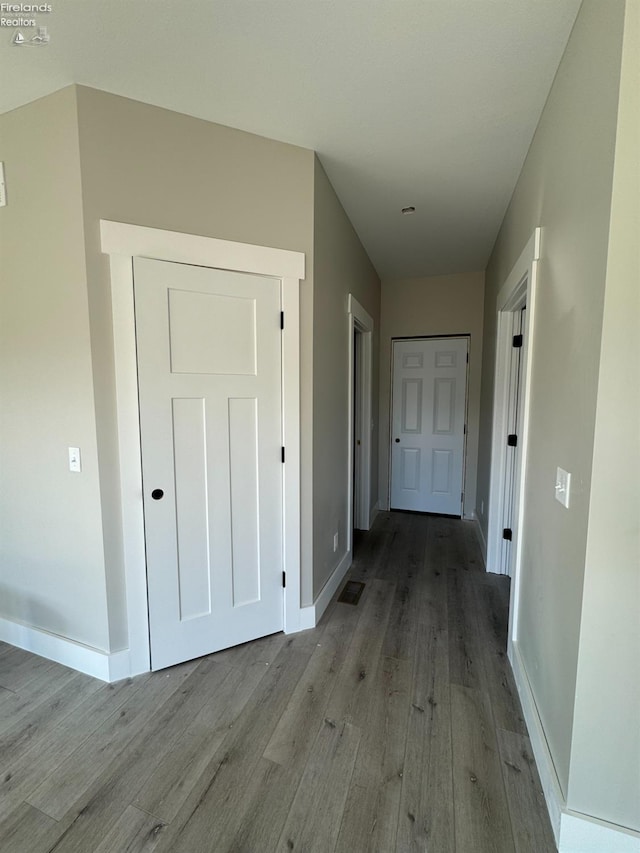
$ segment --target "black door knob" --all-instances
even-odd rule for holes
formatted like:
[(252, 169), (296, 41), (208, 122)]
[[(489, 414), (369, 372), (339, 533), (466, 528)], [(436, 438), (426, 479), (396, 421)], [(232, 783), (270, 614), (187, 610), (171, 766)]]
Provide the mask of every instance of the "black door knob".
[(164, 495), (164, 491), (161, 489), (154, 489), (151, 493), (151, 495), (152, 499), (157, 500), (161, 500)]
[(399, 437), (398, 439), (397, 437), (395, 440), (396, 443), (399, 443), (400, 441)]

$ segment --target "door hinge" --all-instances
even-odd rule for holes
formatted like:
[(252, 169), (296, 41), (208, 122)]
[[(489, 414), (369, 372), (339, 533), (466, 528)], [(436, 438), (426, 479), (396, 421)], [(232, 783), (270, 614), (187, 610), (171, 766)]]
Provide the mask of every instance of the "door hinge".
[(509, 434), (507, 438), (507, 445), (511, 447), (516, 447), (517, 445), (517, 435), (515, 434)]
[(513, 347), (516, 348), (521, 348), (523, 344), (523, 337), (522, 333), (517, 335), (513, 336)]
[(469, 361), (469, 354), (467, 351), (466, 358), (466, 362), (468, 365)]
[(504, 529), (503, 530), (503, 539), (511, 541), (512, 539), (512, 531), (510, 528), (506, 528)]
[(280, 327), (282, 331), (284, 328), (284, 311), (281, 311), (280, 314)]
[(464, 492), (461, 492), (461, 501), (463, 504), (464, 500)]
[(282, 463), (285, 463), (285, 446), (281, 447), (281, 459)]
[(286, 588), (286, 573), (284, 570), (282, 573), (282, 587), (285, 588)]
[(466, 435), (467, 431), (467, 426), (468, 425), (464, 424), (463, 429), (463, 434)]

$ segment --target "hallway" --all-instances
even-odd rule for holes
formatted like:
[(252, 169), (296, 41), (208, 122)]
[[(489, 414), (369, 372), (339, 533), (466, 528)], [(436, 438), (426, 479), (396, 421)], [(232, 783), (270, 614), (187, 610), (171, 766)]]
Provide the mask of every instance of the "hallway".
[(316, 629), (288, 637), (280, 634), (154, 674), (108, 685), (0, 643), (0, 836), (4, 853), (203, 853), (297, 851), (302, 853), (424, 851), (431, 853), (546, 853), (555, 847), (506, 654), (508, 579), (484, 573), (472, 524), (451, 519), (399, 513), (380, 513), (372, 530), (358, 538), (356, 557), (348, 578), (366, 583), (359, 604), (333, 603)]

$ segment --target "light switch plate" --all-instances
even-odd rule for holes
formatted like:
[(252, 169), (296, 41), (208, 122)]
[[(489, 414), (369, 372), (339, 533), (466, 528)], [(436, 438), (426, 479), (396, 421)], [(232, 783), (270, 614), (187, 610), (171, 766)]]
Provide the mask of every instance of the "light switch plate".
[(81, 473), (81, 459), (80, 448), (76, 447), (68, 447), (69, 472)]
[(570, 492), (571, 474), (558, 466), (556, 475), (555, 492), (555, 497), (565, 508), (569, 508), (570, 496)]
[(4, 170), (4, 162), (0, 162), (0, 207), (3, 207), (7, 205), (6, 187), (5, 183)]

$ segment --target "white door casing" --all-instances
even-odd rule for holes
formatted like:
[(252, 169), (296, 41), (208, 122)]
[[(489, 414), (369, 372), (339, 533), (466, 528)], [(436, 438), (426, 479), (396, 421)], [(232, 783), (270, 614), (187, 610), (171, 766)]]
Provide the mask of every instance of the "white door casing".
[[(353, 295), (349, 294), (347, 305), (349, 353), (348, 360), (349, 387), (348, 391), (349, 407), (348, 430), (348, 459), (347, 482), (348, 502), (347, 551), (351, 553), (353, 542), (352, 519), (358, 529), (370, 530), (372, 509), (370, 500), (371, 481), (372, 432), (373, 428), (372, 413), (373, 343), (374, 320)], [(356, 423), (355, 412), (358, 411), (360, 426), (360, 441), (356, 480), (354, 473), (356, 467), (354, 463)], [(358, 334), (360, 362), (358, 366), (358, 382), (356, 382), (355, 359), (356, 334)]]
[(151, 655), (154, 670), (279, 631), (283, 626), (282, 543), (282, 459), (280, 331), (280, 281), (272, 278), (148, 259), (135, 259), (134, 275)]
[(526, 306), (520, 371), (521, 375), (519, 409), (518, 454), (513, 490), (512, 539), (509, 549), (509, 569), (512, 576), (509, 615), (508, 653), (512, 663), (513, 647), (517, 641), (520, 588), (520, 564), (522, 552), (522, 524), (526, 487), (526, 470), (529, 416), (531, 401), (530, 393), (538, 261), (540, 257), (541, 229), (536, 228), (501, 289), (496, 299), (497, 321), (495, 381), (487, 547), (487, 571), (501, 573), (503, 550), (503, 527), (508, 450), (505, 440), (508, 430), (509, 398), (509, 368), (511, 363), (514, 314)]
[(299, 299), (300, 283), (305, 275), (305, 257), (302, 253), (116, 222), (100, 220), (101, 250), (109, 256), (117, 416), (119, 493), (121, 508), (124, 583), (126, 594), (126, 616), (129, 644), (121, 663), (109, 680), (150, 671), (149, 634), (141, 466), (133, 288), (133, 258), (143, 257), (276, 277), (282, 282), (282, 305), (285, 317), (285, 327), (282, 333), (283, 440), (286, 447), (286, 462), (284, 467), (283, 528), (283, 556), (287, 582), (284, 594), (284, 629), (287, 634), (315, 625), (314, 609), (300, 605), (300, 344)]
[(462, 514), (465, 437), (468, 337), (447, 338), (418, 338), (393, 341), (393, 368), (391, 434), (391, 508), (456, 515)]

